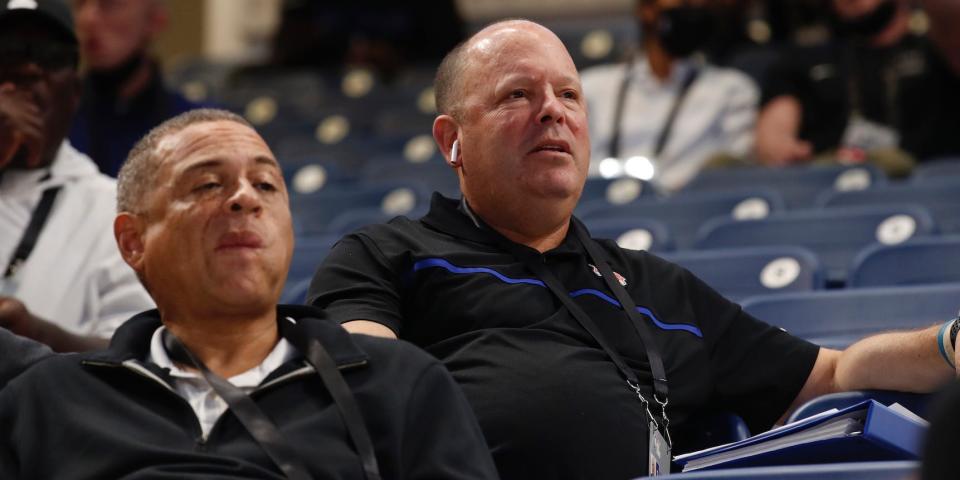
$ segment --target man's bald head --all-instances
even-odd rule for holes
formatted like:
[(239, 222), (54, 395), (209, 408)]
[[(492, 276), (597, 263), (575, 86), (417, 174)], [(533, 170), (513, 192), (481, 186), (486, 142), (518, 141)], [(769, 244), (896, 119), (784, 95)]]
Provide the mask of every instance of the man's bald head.
[(515, 34), (519, 32), (527, 32), (534, 35), (540, 35), (560, 41), (553, 32), (539, 24), (528, 20), (521, 19), (500, 20), (485, 27), (457, 46), (446, 55), (438, 69), (434, 85), (436, 105), (438, 113), (449, 115), (459, 120), (462, 113), (462, 99), (464, 95), (464, 80), (471, 69), (471, 63), (476, 57), (491, 53), (491, 49), (498, 36)]

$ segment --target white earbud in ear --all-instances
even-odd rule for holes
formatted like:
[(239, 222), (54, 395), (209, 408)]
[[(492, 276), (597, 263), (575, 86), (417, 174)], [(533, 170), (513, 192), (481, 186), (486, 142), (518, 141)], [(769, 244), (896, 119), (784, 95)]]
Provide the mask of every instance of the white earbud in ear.
[(458, 156), (459, 150), (459, 140), (455, 140), (451, 148), (450, 157), (448, 161), (451, 167), (457, 167), (459, 164)]

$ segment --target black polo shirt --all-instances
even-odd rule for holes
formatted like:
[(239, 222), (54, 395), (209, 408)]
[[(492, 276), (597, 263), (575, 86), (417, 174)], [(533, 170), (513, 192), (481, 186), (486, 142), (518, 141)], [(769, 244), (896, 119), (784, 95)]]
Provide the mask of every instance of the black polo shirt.
[[(499, 233), (476, 224), (458, 208), (458, 202), (435, 195), (429, 214), (419, 221), (400, 218), (350, 234), (337, 244), (316, 273), (307, 301), (325, 309), (330, 318), (342, 322), (363, 318), (381, 323), (441, 359), (461, 386), (474, 409), (503, 478), (631, 478), (646, 474), (648, 424), (640, 403), (602, 349), (552, 294), (522, 263), (497, 246)], [(794, 400), (812, 368), (819, 348), (748, 316), (687, 271), (647, 253), (622, 250), (613, 241), (599, 241), (610, 256), (612, 269), (624, 277), (626, 288), (639, 307), (645, 308), (664, 361), (670, 388), (670, 420), (678, 428), (693, 414), (707, 410), (731, 410), (743, 417), (754, 432), (769, 428)], [(649, 396), (651, 376), (643, 344), (572, 233), (557, 247), (541, 257), (643, 382)]]

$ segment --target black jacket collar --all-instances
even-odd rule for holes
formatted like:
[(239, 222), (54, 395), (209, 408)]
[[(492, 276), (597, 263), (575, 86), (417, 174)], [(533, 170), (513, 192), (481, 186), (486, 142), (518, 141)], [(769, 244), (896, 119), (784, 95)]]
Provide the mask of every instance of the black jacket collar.
[[(315, 307), (296, 305), (277, 305), (278, 321), (284, 321), (288, 317), (296, 321), (296, 328), (280, 330), (287, 332), (286, 336), (301, 334), (319, 340), (333, 358), (338, 367), (362, 363), (368, 360), (368, 356), (353, 341), (349, 333), (336, 323), (326, 319), (323, 312)], [(107, 350), (88, 354), (87, 359), (96, 361), (119, 364), (129, 360), (145, 360), (149, 353), (150, 341), (154, 331), (161, 326), (160, 314), (154, 309), (136, 315), (125, 322), (115, 333)], [(288, 338), (293, 345), (300, 343)]]

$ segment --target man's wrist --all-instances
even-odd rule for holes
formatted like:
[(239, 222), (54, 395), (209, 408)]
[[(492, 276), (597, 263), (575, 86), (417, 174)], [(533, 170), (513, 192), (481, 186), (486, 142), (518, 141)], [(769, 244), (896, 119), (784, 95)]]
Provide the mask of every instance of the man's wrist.
[(943, 358), (951, 368), (956, 368), (955, 361), (956, 341), (960, 327), (960, 317), (946, 321), (939, 330), (937, 336), (938, 348), (940, 353)]

